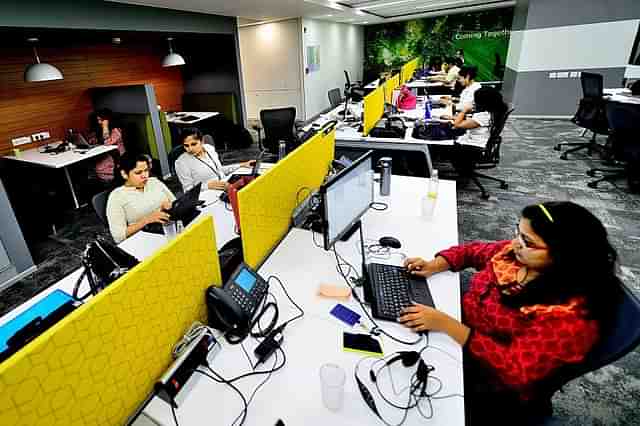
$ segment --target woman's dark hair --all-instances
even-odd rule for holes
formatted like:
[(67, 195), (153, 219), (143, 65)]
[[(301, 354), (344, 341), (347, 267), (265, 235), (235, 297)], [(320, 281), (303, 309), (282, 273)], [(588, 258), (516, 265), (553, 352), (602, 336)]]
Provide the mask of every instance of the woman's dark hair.
[(114, 123), (112, 110), (105, 108), (100, 108), (91, 113), (89, 117), (90, 125), (91, 128), (95, 134), (98, 141), (101, 145), (104, 141), (102, 129), (98, 122), (98, 117), (108, 121), (108, 125), (110, 133), (115, 127), (117, 127)]
[(145, 154), (125, 152), (118, 160), (116, 168), (116, 173), (114, 173), (114, 177), (117, 185), (122, 185), (125, 181), (120, 172), (123, 171), (128, 175), (137, 165), (138, 162), (145, 162), (151, 168), (151, 164), (149, 160), (149, 156)]
[(182, 144), (184, 142), (186, 138), (191, 136), (195, 138), (195, 139), (202, 140), (203, 138), (203, 133), (196, 127), (190, 127), (183, 129), (180, 134), (180, 140)]
[(453, 57), (455, 58), (451, 58), (451, 62), (448, 63), (453, 64), (460, 68), (461, 66), (462, 68), (463, 63), (462, 59), (459, 57)]
[(601, 221), (585, 208), (572, 202), (547, 202), (542, 204), (551, 217), (549, 218), (539, 204), (527, 206), (522, 210), (522, 217), (528, 219), (534, 232), (542, 238), (548, 247), (551, 265), (540, 277), (530, 283), (519, 293), (513, 296), (505, 296), (505, 299), (520, 306), (541, 303), (549, 304), (566, 302), (574, 296), (585, 296), (590, 316), (603, 320), (610, 317), (609, 312), (616, 306), (611, 285), (620, 285), (616, 273), (617, 253), (608, 240), (607, 232)]
[(505, 117), (508, 107), (504, 101), (500, 92), (492, 87), (482, 87), (474, 92), (474, 100), (476, 112), (485, 111), (489, 112), (491, 115), (490, 127)]
[(464, 78), (467, 77), (471, 80), (475, 80), (477, 76), (478, 69), (474, 66), (470, 65), (468, 66), (463, 66), (459, 72), (459, 76)]

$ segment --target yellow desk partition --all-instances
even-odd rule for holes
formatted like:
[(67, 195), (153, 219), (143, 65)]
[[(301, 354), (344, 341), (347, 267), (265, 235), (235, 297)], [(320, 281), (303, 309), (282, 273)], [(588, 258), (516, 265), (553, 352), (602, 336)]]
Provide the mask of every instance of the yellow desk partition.
[(385, 93), (386, 82), (384, 87), (380, 86), (364, 98), (363, 134), (367, 136), (371, 130), (380, 119), (384, 113)]
[(143, 401), (157, 380), (172, 362), (172, 347), (194, 320), (206, 321), (205, 288), (214, 283), (220, 285), (221, 279), (212, 218), (208, 217), (194, 224), (150, 258), (144, 261), (0, 365), (0, 425), (122, 425)]
[(400, 75), (396, 74), (385, 82), (385, 103), (392, 103), (393, 95), (393, 90), (399, 87), (400, 85)]
[(293, 211), (306, 196), (321, 185), (328, 172), (334, 156), (335, 138), (335, 129), (327, 134), (320, 132), (288, 155), (264, 174), (238, 192), (238, 202), (244, 261), (253, 268), (257, 268), (289, 230)]

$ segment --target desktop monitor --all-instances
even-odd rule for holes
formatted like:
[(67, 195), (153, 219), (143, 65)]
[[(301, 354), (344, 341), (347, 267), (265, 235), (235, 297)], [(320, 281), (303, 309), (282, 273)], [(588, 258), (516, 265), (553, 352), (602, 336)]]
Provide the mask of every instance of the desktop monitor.
[(330, 250), (337, 240), (341, 238), (354, 229), (360, 218), (369, 208), (373, 200), (373, 168), (372, 151), (368, 151), (349, 166), (338, 173), (321, 187), (325, 224), (323, 228), (325, 250)]

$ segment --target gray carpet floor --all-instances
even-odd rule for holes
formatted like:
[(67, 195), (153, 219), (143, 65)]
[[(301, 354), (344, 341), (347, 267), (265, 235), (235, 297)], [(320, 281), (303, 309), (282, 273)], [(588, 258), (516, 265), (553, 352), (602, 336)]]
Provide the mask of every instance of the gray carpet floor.
[[(523, 207), (530, 204), (553, 200), (571, 200), (591, 209), (606, 225), (613, 245), (618, 249), (620, 261), (620, 276), (624, 283), (640, 295), (640, 195), (629, 193), (624, 180), (614, 185), (603, 183), (599, 189), (588, 188), (589, 177), (584, 174), (588, 168), (601, 165), (597, 156), (590, 157), (584, 152), (574, 154), (569, 161), (559, 160), (559, 153), (553, 150), (554, 144), (564, 141), (586, 141), (580, 135), (580, 130), (567, 121), (518, 120), (511, 119), (503, 133), (502, 159), (499, 167), (487, 173), (508, 180), (509, 190), (500, 190), (497, 184), (486, 182), (491, 195), (489, 200), (480, 199), (478, 189), (471, 183), (458, 182), (458, 212), (460, 241), (512, 239), (513, 230)], [(617, 425), (638, 424), (637, 413), (640, 406), (640, 350), (636, 350), (617, 362), (572, 382), (554, 397), (554, 417), (547, 424), (580, 425)], [(60, 229), (59, 241), (47, 240), (33, 249), (38, 265), (38, 271), (0, 294), (0, 316), (80, 266), (79, 256), (86, 243), (97, 234), (107, 235), (106, 230), (89, 207), (68, 214), (65, 226)], [(254, 158), (258, 150), (255, 146), (247, 150), (231, 152), (224, 156), (225, 163)], [(469, 278), (470, 272), (463, 273), (463, 282)], [(170, 182), (172, 188), (177, 189), (176, 182)]]

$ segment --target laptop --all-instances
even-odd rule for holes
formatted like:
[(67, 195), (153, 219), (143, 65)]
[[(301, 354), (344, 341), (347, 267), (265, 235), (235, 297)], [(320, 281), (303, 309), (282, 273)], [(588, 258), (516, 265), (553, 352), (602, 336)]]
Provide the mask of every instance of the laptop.
[[(200, 212), (196, 207), (204, 202), (199, 200), (199, 195), (201, 191), (202, 183), (199, 183), (182, 195), (173, 201), (171, 208), (165, 211), (169, 216), (171, 221), (181, 220), (185, 227), (190, 223), (198, 216)], [(146, 225), (143, 229), (144, 231), (159, 234), (165, 234), (161, 223), (153, 223)]]
[(91, 149), (93, 147), (91, 146), (80, 132), (75, 132), (74, 134), (74, 138), (73, 143), (76, 147), (76, 149), (85, 150)]
[(227, 183), (232, 184), (237, 181), (241, 178), (247, 176), (252, 176), (256, 177), (261, 176), (259, 172), (261, 164), (262, 159), (266, 151), (262, 150), (258, 155), (253, 166), (252, 170), (250, 174), (233, 174), (228, 178)]

